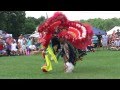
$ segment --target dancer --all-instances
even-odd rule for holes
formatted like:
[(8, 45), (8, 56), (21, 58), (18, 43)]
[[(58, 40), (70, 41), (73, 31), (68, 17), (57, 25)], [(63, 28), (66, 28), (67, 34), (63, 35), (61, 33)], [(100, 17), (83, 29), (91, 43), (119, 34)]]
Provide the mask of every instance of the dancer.
[(42, 54), (45, 59), (45, 53), (49, 45), (51, 40), (52, 40), (53, 37), (54, 39), (54, 34), (56, 34), (56, 35), (59, 39), (62, 45), (62, 52), (65, 53), (63, 57), (65, 62), (64, 61), (65, 67), (66, 67), (65, 72), (72, 72), (74, 68), (74, 67), (78, 57), (76, 53), (77, 51), (79, 55), (79, 50), (85, 51), (85, 50), (90, 43), (91, 45), (91, 40), (93, 35), (93, 31), (91, 26), (90, 25), (81, 23), (76, 21), (72, 21), (68, 20), (66, 16), (60, 12), (56, 12), (53, 16), (47, 19), (43, 24), (38, 27), (38, 31), (41, 35), (42, 33), (42, 38), (40, 40), (42, 47)]

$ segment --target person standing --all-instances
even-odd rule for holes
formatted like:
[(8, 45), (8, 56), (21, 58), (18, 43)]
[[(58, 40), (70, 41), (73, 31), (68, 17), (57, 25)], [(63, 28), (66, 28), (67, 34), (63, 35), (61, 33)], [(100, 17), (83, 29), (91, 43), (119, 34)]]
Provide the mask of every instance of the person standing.
[(94, 45), (94, 48), (97, 48), (98, 42), (98, 37), (94, 34), (92, 38), (92, 41)]
[(120, 33), (119, 28), (115, 34), (119, 37), (118, 38), (120, 37)]
[(20, 55), (24, 54), (22, 52), (23, 41), (23, 37), (24, 36), (20, 35), (18, 41), (19, 47), (19, 51)]
[(102, 39), (101, 40), (103, 49), (108, 49), (108, 38), (107, 33), (104, 35), (102, 35)]
[(13, 41), (11, 44), (11, 51), (13, 55), (17, 55), (18, 52), (17, 45), (16, 41)]
[(102, 36), (100, 32), (99, 33), (97, 36), (98, 38), (98, 43), (97, 47), (99, 48), (102, 47), (101, 40)]

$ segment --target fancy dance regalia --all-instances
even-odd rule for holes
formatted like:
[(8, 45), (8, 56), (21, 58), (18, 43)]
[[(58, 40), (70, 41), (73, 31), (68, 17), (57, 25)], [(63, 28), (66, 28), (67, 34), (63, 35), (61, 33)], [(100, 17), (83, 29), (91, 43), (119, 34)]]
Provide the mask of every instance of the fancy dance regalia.
[(72, 71), (74, 68), (74, 66), (76, 62), (77, 56), (76, 52), (79, 52), (79, 50), (85, 50), (90, 43), (91, 45), (91, 40), (93, 35), (93, 31), (91, 26), (90, 25), (81, 23), (76, 21), (72, 21), (68, 20), (66, 16), (60, 12), (56, 12), (54, 15), (47, 20), (41, 25), (38, 28), (38, 32), (42, 34), (42, 38), (40, 39), (41, 45), (42, 45), (44, 49), (43, 50), (43, 56), (45, 56), (45, 49), (46, 51), (48, 47), (50, 43), (50, 42), (54, 36), (54, 33), (58, 38), (59, 40), (60, 38), (60, 42), (62, 45), (62, 47), (61, 47), (63, 54), (64, 52), (63, 57), (65, 62), (66, 72), (72, 72)]

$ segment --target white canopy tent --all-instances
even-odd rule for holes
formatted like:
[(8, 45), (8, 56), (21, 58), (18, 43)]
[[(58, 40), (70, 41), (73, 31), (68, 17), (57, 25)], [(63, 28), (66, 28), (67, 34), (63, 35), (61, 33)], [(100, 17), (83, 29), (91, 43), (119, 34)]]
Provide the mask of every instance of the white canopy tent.
[(37, 26), (34, 32), (32, 32), (34, 33), (29, 36), (31, 37), (35, 37), (36, 38), (40, 37), (40, 35), (38, 31), (37, 33), (38, 27), (39, 26)]
[(40, 36), (39, 33), (33, 33), (35, 34), (31, 34), (30, 37), (33, 37), (38, 38)]
[(108, 31), (107, 34), (108, 35), (110, 35), (115, 31), (116, 34), (117, 30), (120, 30), (120, 26), (115, 26), (115, 27)]

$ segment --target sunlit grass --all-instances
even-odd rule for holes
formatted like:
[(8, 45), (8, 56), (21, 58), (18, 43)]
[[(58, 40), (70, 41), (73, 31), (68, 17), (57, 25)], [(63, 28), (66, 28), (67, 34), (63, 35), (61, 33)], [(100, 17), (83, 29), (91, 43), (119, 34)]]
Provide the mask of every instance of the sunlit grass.
[(120, 79), (120, 51), (106, 51), (99, 50), (101, 51), (92, 52), (88, 52), (86, 56), (84, 56), (83, 61), (78, 61), (75, 68), (73, 73), (64, 73), (63, 68), (63, 63), (62, 59), (60, 59), (58, 64), (57, 64), (52, 61), (53, 69), (52, 71), (47, 73), (43, 73), (41, 70), (41, 66), (44, 64), (44, 60), (39, 56), (41, 55), (29, 56), (14, 56), (4, 57), (0, 57), (0, 79)]

